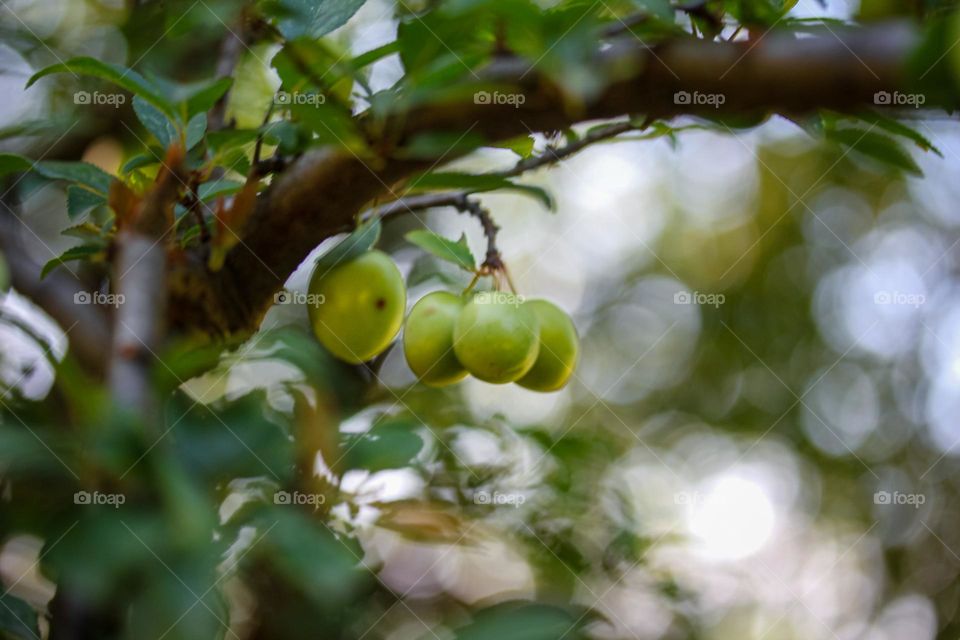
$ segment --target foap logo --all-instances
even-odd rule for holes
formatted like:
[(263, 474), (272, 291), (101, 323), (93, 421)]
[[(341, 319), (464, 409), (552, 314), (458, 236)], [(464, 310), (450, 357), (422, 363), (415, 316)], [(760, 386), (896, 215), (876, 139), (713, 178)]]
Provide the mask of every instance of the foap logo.
[(79, 491), (74, 494), (74, 504), (79, 505), (90, 505), (99, 506), (103, 505), (112, 506), (118, 508), (125, 503), (125, 495), (120, 493), (102, 493), (98, 491), (91, 492), (83, 491)]
[(81, 305), (89, 305), (93, 304), (100, 305), (118, 307), (124, 303), (126, 297), (122, 294), (117, 294), (97, 292), (91, 292), (79, 291), (74, 294), (74, 304)]
[(724, 294), (718, 293), (708, 293), (681, 291), (674, 293), (674, 304), (683, 305), (688, 305), (692, 304), (712, 306), (717, 308), (725, 303), (725, 298)]
[(474, 301), (477, 304), (498, 304), (519, 306), (525, 302), (525, 297), (522, 295), (514, 294), (509, 292), (491, 291), (486, 291), (475, 294)]
[(497, 91), (492, 92), (484, 91), (479, 91), (474, 94), (474, 103), (478, 105), (509, 105), (518, 108), (525, 103), (525, 95), (521, 93), (504, 93)]
[(874, 303), (878, 305), (894, 305), (911, 306), (916, 309), (923, 305), (926, 300), (924, 294), (909, 293), (894, 291), (885, 291), (877, 291), (874, 296)]
[(273, 497), (274, 504), (281, 505), (308, 505), (316, 507), (325, 503), (325, 495), (321, 494), (316, 494), (302, 493), (298, 491), (289, 492), (285, 491), (277, 491)]
[(690, 491), (682, 491), (674, 494), (674, 503), (678, 505), (694, 505), (703, 502), (703, 498), (699, 491), (688, 492)]
[(926, 98), (924, 94), (915, 93), (902, 93), (898, 91), (891, 92), (883, 91), (875, 92), (874, 99), (875, 105), (882, 106), (909, 106), (918, 109), (925, 104)]
[(889, 492), (887, 491), (879, 491), (874, 494), (874, 504), (879, 505), (910, 505), (917, 509), (926, 502), (926, 498), (924, 494), (916, 494), (902, 493), (898, 491)]
[(82, 91), (78, 91), (73, 94), (73, 101), (75, 105), (94, 106), (106, 105), (118, 108), (126, 103), (126, 95), (122, 93), (105, 93), (97, 91), (92, 92)]
[(325, 304), (325, 296), (321, 294), (303, 293), (305, 292), (283, 290), (275, 294), (274, 299), (275, 304), (282, 305), (290, 305), (288, 304), (302, 305), (319, 306)]
[(697, 91), (692, 92), (682, 91), (674, 93), (674, 102), (676, 105), (689, 106), (711, 106), (716, 109), (726, 102), (726, 98), (724, 94), (720, 93), (704, 93)]
[(304, 105), (318, 107), (326, 103), (326, 97), (323, 93), (300, 92), (293, 92), (279, 91), (274, 98), (274, 104), (280, 106)]
[(525, 496), (520, 493), (503, 493), (495, 491), (491, 493), (487, 491), (477, 491), (473, 497), (474, 503), (478, 505), (507, 506), (512, 506), (516, 508), (525, 503)]

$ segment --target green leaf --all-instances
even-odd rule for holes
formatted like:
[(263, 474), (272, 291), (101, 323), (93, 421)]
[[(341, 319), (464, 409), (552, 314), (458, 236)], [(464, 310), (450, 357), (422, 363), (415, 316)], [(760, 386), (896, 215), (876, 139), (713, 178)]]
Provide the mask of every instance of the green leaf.
[(870, 131), (852, 128), (830, 130), (826, 132), (826, 138), (882, 163), (918, 176), (922, 175), (922, 171), (907, 151), (895, 140), (886, 136)]
[(11, 173), (27, 171), (33, 167), (33, 163), (28, 159), (20, 155), (8, 153), (0, 153), (0, 178)]
[(345, 24), (360, 8), (366, 0), (276, 0), (267, 5), (267, 11), (275, 17), (278, 28), (286, 39), (291, 40), (306, 36), (315, 39), (321, 37)]
[(226, 179), (220, 179), (202, 184), (197, 188), (198, 195), (201, 201), (207, 201), (220, 196), (230, 195), (235, 193), (242, 189), (244, 183), (237, 181)]
[(356, 69), (361, 69), (377, 61), (400, 51), (400, 43), (396, 40), (359, 55), (351, 60), (350, 66)]
[(26, 89), (40, 79), (51, 74), (68, 72), (77, 75), (84, 75), (104, 79), (142, 98), (165, 113), (171, 118), (175, 118), (175, 110), (173, 106), (161, 93), (158, 87), (133, 70), (122, 66), (102, 62), (90, 57), (75, 57), (65, 62), (49, 66), (37, 72), (27, 81)]
[(470, 192), (482, 192), (503, 189), (518, 191), (536, 198), (548, 209), (552, 209), (554, 205), (552, 198), (543, 188), (533, 186), (517, 184), (504, 177), (493, 174), (471, 174), (455, 172), (430, 172), (419, 176), (412, 181), (411, 187), (424, 190), (461, 189)]
[(461, 236), (460, 240), (455, 242), (428, 230), (415, 230), (406, 234), (405, 238), (410, 242), (439, 258), (453, 263), (468, 271), (476, 271), (476, 261), (467, 244), (465, 235)]
[(25, 601), (9, 594), (2, 594), (0, 598), (0, 636), (21, 640), (35, 640), (41, 637), (37, 615), (34, 609)]
[(456, 640), (556, 640), (560, 638), (575, 640), (584, 638), (581, 628), (582, 620), (564, 609), (544, 604), (514, 601), (502, 603), (480, 611), (474, 617), (473, 621), (457, 630), (455, 636)]
[(897, 120), (887, 117), (875, 112), (866, 112), (858, 116), (859, 119), (881, 128), (889, 132), (909, 139), (915, 143), (918, 147), (925, 151), (932, 151), (942, 158), (943, 156), (940, 150), (927, 138), (914, 129)]
[(186, 90), (183, 99), (186, 104), (187, 118), (193, 118), (196, 114), (205, 113), (211, 109), (216, 103), (231, 87), (233, 83), (233, 78), (221, 78), (213, 81), (201, 83)]
[(408, 466), (424, 446), (424, 441), (416, 432), (417, 425), (403, 420), (390, 420), (375, 426), (365, 433), (348, 435), (342, 444), (344, 468), (349, 469), (365, 469), (371, 471), (400, 468)]
[(43, 267), (41, 271), (41, 279), (45, 278), (52, 270), (66, 262), (71, 261), (88, 260), (95, 256), (104, 252), (104, 247), (96, 245), (80, 245), (69, 249), (59, 256), (48, 261)]
[(316, 269), (330, 269), (343, 262), (348, 261), (371, 249), (378, 242), (381, 231), (381, 224), (378, 218), (370, 222), (363, 224), (356, 229), (346, 238), (316, 260)]
[(162, 152), (162, 150), (158, 150), (157, 152), (153, 152), (137, 155), (131, 158), (122, 166), (121, 171), (122, 174), (126, 174), (136, 169), (153, 164), (159, 163), (159, 157), (163, 157), (157, 154)]
[(147, 130), (155, 137), (162, 147), (167, 148), (180, 137), (177, 128), (164, 113), (139, 96), (134, 96), (132, 103), (135, 114)]
[(520, 157), (525, 159), (531, 156), (534, 150), (535, 141), (533, 137), (528, 135), (524, 135), (497, 143), (490, 144), (492, 147), (499, 148), (508, 149), (517, 153)]
[(95, 207), (105, 204), (108, 200), (103, 195), (75, 185), (71, 185), (67, 190), (67, 207), (68, 215), (71, 219), (75, 219), (84, 213)]
[(203, 138), (206, 132), (207, 126), (207, 114), (201, 112), (192, 117), (187, 125), (185, 134), (186, 142), (186, 149), (189, 150), (196, 146)]
[(36, 164), (34, 168), (36, 172), (49, 179), (70, 181), (84, 185), (104, 195), (108, 194), (113, 177), (98, 167), (86, 162), (43, 161)]

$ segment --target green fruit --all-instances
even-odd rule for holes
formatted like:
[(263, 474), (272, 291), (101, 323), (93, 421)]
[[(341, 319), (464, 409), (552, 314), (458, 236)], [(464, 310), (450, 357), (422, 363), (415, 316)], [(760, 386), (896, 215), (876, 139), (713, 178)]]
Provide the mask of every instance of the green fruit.
[(465, 305), (457, 322), (454, 333), (454, 348), (457, 358), (469, 372), (479, 379), (487, 382), (501, 384), (515, 381), (527, 373), (536, 360), (539, 346), (539, 330), (536, 315), (523, 304), (520, 298), (507, 294), (494, 292), (477, 294), (472, 301)]
[(406, 301), (406, 293), (403, 278), (397, 267), (387, 254), (374, 250), (365, 253), (354, 259), (331, 268), (318, 265), (310, 280), (308, 312), (314, 332), (320, 342), (339, 359), (355, 364), (367, 361), (384, 351), (390, 344), (402, 325)]
[(519, 385), (532, 390), (544, 392), (560, 390), (566, 384), (576, 368), (579, 352), (579, 341), (576, 329), (570, 317), (562, 310), (555, 305), (545, 300), (531, 300), (524, 305), (534, 312), (539, 322), (540, 330), (540, 343), (539, 352), (535, 363), (528, 373), (517, 381)]
[(467, 372), (454, 353), (453, 340), (454, 328), (464, 305), (462, 298), (444, 291), (438, 291), (426, 295), (416, 303), (408, 316), (404, 330), (403, 343), (406, 360), (411, 369), (423, 383), (435, 386), (442, 386), (454, 383), (464, 378)]

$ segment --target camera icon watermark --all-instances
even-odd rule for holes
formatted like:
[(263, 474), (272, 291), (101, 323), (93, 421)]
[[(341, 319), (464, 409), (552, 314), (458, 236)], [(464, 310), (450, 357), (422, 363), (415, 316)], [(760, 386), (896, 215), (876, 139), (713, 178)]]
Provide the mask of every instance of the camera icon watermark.
[(495, 304), (510, 305), (518, 307), (526, 301), (524, 296), (508, 292), (494, 291), (484, 291), (476, 294), (473, 301), (477, 304)]
[(292, 304), (301, 305), (319, 306), (325, 303), (325, 294), (314, 294), (297, 291), (282, 290), (276, 293), (274, 297), (274, 303), (280, 305), (288, 305)]
[(473, 94), (474, 104), (481, 105), (509, 105), (518, 108), (525, 103), (526, 98), (524, 94), (520, 93), (504, 93), (497, 91), (492, 92), (484, 91), (478, 91)]
[(917, 509), (926, 502), (926, 496), (923, 494), (910, 494), (897, 491), (890, 492), (886, 491), (876, 491), (873, 497), (874, 504), (879, 505), (910, 505)]
[(918, 109), (924, 105), (926, 101), (926, 95), (918, 93), (902, 93), (898, 91), (891, 92), (883, 91), (875, 92), (874, 99), (874, 104), (878, 106), (909, 106)]
[(274, 504), (279, 505), (307, 505), (316, 507), (325, 503), (325, 495), (304, 493), (297, 491), (290, 492), (281, 490), (276, 492), (273, 497)]
[(103, 293), (98, 291), (93, 292), (79, 291), (74, 294), (74, 304), (81, 305), (89, 305), (94, 304), (98, 305), (118, 307), (125, 302), (125, 298), (124, 294)]
[(697, 91), (691, 92), (683, 91), (679, 91), (674, 94), (674, 104), (684, 106), (711, 106), (716, 109), (725, 104), (726, 98), (724, 94), (720, 93), (704, 93)]
[(103, 105), (112, 106), (118, 108), (126, 103), (127, 96), (122, 93), (105, 93), (97, 91), (92, 92), (82, 91), (78, 91), (73, 94), (73, 101), (75, 105), (92, 106), (98, 106)]
[(721, 293), (708, 293), (681, 291), (675, 293), (673, 298), (674, 304), (683, 305), (697, 304), (703, 306), (711, 306), (718, 308), (725, 303), (725, 295)]
[(274, 104), (280, 106), (304, 105), (318, 107), (326, 103), (326, 97), (324, 94), (315, 92), (294, 92), (278, 91), (274, 97)]
[(491, 493), (487, 491), (476, 491), (473, 496), (473, 503), (479, 505), (504, 506), (512, 506), (517, 509), (526, 502), (526, 497), (520, 493), (503, 493), (495, 491)]
[(125, 503), (126, 499), (124, 494), (118, 493), (102, 493), (98, 491), (91, 492), (83, 491), (79, 491), (74, 494), (73, 498), (74, 504), (78, 505), (97, 506), (106, 505), (118, 508)]
[(911, 306), (916, 309), (923, 305), (926, 301), (924, 294), (907, 293), (896, 291), (888, 291), (885, 290), (874, 293), (874, 303), (878, 305), (894, 305)]

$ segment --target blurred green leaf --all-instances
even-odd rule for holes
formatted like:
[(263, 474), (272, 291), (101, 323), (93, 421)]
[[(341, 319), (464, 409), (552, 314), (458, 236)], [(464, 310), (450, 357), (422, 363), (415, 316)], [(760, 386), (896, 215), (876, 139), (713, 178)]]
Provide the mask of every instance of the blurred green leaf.
[(56, 73), (70, 73), (95, 77), (106, 80), (142, 98), (172, 118), (176, 117), (176, 113), (172, 103), (165, 98), (158, 87), (133, 70), (122, 66), (103, 62), (90, 57), (76, 57), (64, 62), (49, 66), (35, 73), (28, 81), (26, 87), (28, 88), (41, 78)]
[(27, 602), (8, 593), (0, 594), (0, 636), (17, 640), (38, 640), (41, 636), (36, 612)]
[(0, 177), (11, 173), (27, 171), (33, 167), (33, 163), (28, 159), (20, 155), (8, 153), (0, 153)]
[(476, 271), (476, 260), (467, 243), (465, 234), (455, 242), (428, 230), (413, 230), (404, 236), (408, 241), (440, 259), (450, 262), (470, 272)]
[(42, 266), (41, 275), (41, 279), (45, 278), (52, 270), (66, 262), (75, 261), (89, 260), (96, 256), (105, 257), (105, 251), (103, 246), (99, 245), (80, 245), (67, 250), (59, 256), (50, 260)]
[(906, 150), (895, 140), (886, 136), (867, 130), (852, 128), (828, 130), (826, 134), (827, 139), (838, 143), (848, 148), (884, 164), (917, 176), (922, 175), (922, 171)]
[(132, 103), (134, 111), (142, 124), (157, 140), (163, 148), (167, 148), (180, 138), (176, 127), (167, 115), (139, 96), (134, 96)]
[(313, 38), (319, 38), (345, 24), (360, 8), (367, 0), (274, 0), (263, 3), (265, 11), (274, 18), (277, 25), (284, 37), (290, 40), (306, 36)]
[(360, 225), (346, 238), (316, 260), (316, 269), (329, 269), (339, 264), (350, 260), (369, 250), (375, 246), (379, 239), (382, 226), (378, 217), (371, 221)]
[(454, 172), (430, 172), (419, 176), (411, 181), (410, 186), (415, 189), (428, 190), (461, 189), (470, 192), (481, 192), (504, 189), (516, 191), (533, 197), (540, 201), (546, 208), (552, 209), (554, 205), (552, 198), (544, 189), (534, 186), (517, 184), (506, 178), (493, 174), (473, 174)]
[(98, 167), (86, 162), (42, 161), (34, 165), (34, 170), (41, 175), (49, 179), (69, 181), (83, 185), (105, 196), (108, 194), (113, 177)]
[(86, 212), (95, 207), (105, 204), (107, 200), (103, 195), (86, 189), (71, 185), (67, 190), (67, 209), (68, 215), (71, 219), (75, 219)]
[(456, 630), (456, 640), (555, 640), (562, 638), (573, 640), (584, 637), (579, 619), (566, 610), (543, 604), (516, 601), (499, 604), (476, 613), (472, 622)]
[(344, 469), (364, 469), (370, 471), (407, 467), (424, 446), (423, 438), (416, 432), (418, 424), (402, 419), (389, 419), (374, 425), (369, 431), (359, 434), (350, 434), (345, 437), (342, 444)]

